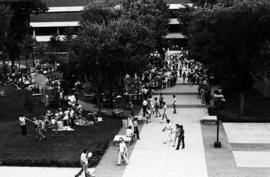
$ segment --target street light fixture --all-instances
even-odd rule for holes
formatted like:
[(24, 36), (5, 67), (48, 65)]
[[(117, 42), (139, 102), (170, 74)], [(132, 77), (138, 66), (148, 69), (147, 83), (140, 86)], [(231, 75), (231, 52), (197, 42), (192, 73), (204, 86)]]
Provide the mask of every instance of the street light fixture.
[[(219, 116), (217, 116), (217, 122), (216, 120), (217, 128), (217, 135), (216, 139), (217, 138), (215, 142), (214, 143), (214, 147), (217, 148), (221, 148), (221, 142), (219, 140), (219, 127), (220, 123)], [(219, 110), (221, 102), (221, 100), (220, 96), (224, 96), (222, 95), (214, 95), (214, 99), (216, 99), (213, 101), (216, 101), (215, 108), (217, 110)]]

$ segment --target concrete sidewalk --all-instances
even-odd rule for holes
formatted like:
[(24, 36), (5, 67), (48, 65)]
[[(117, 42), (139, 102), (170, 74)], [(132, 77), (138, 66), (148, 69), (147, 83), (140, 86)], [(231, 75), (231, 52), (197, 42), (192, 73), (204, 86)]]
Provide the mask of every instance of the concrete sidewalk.
[[(207, 171), (204, 150), (200, 121), (201, 117), (207, 115), (206, 108), (185, 108), (177, 109), (177, 114), (172, 114), (173, 110), (169, 107), (168, 112), (168, 118), (171, 119), (173, 126), (177, 123), (184, 125), (185, 132), (186, 148), (182, 150), (177, 151), (172, 146), (172, 144), (163, 144), (164, 133), (161, 131), (165, 124), (160, 117), (158, 118), (152, 117), (152, 123), (144, 125), (141, 134), (141, 140), (137, 142), (133, 151), (130, 157), (130, 163), (126, 168), (123, 177), (133, 177), (137, 176), (144, 177), (152, 176), (159, 177), (207, 177)], [(177, 85), (172, 89), (180, 93), (182, 85)], [(171, 100), (171, 95), (164, 95), (165, 102)], [(195, 98), (194, 100), (195, 95), (189, 95), (190, 99), (194, 104)], [(182, 104), (181, 100), (177, 100), (177, 104)], [(196, 104), (200, 104), (200, 100), (198, 99)], [(188, 104), (188, 99), (185, 99), (186, 104)]]
[[(79, 168), (63, 168), (45, 167), (0, 167), (0, 177), (74, 177), (74, 175), (81, 169)], [(93, 173), (95, 169), (93, 168), (91, 168), (89, 169), (90, 173)]]

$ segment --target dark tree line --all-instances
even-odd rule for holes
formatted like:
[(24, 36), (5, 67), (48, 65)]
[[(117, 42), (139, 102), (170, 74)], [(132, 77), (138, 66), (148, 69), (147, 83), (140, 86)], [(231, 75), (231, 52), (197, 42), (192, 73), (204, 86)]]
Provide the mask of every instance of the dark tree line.
[(252, 76), (258, 72), (262, 72), (263, 67), (258, 67), (269, 63), (269, 57), (270, 17), (270, 2), (266, 0), (260, 0), (256, 1), (250, 0), (244, 1), (235, 1), (229, 5), (225, 6), (222, 4), (214, 4), (210, 7), (199, 7), (192, 9), (180, 15), (180, 20), (185, 17), (187, 35), (189, 36), (188, 47), (192, 56), (214, 69), (217, 77), (221, 80), (226, 81), (230, 81), (229, 87), (233, 87), (234, 90), (239, 92), (240, 108), (240, 115), (242, 115), (244, 111), (244, 105), (246, 92), (253, 82), (254, 81)]

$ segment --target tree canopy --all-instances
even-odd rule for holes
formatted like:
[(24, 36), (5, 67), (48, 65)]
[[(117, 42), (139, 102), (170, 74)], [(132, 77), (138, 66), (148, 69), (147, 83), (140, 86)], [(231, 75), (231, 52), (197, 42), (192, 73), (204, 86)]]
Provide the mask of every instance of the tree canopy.
[(255, 1), (248, 0), (244, 1), (234, 2), (233, 6), (227, 7), (216, 6), (210, 9), (209, 8), (197, 9), (189, 25), (188, 31), (190, 38), (188, 44), (191, 54), (196, 58), (200, 60), (204, 63), (213, 67), (215, 70), (219, 78), (233, 80), (234, 86), (243, 94), (252, 82), (250, 76), (254, 66), (254, 64), (260, 60), (262, 55), (261, 51), (269, 41), (270, 33), (269, 27), (270, 25), (270, 2), (263, 0)]
[(9, 26), (10, 16), (11, 18), (11, 13), (8, 8), (2, 5), (0, 5), (0, 27), (1, 25), (0, 32), (0, 50), (2, 53), (5, 49), (5, 42), (7, 38), (7, 34)]
[(88, 5), (83, 13), (82, 18), (81, 25), (78, 32), (77, 37), (74, 41), (73, 46), (73, 50), (78, 62), (79, 72), (83, 73), (85, 78), (91, 83), (98, 94), (108, 91), (111, 93), (114, 92), (123, 93), (123, 80), (126, 75), (142, 74), (147, 67), (149, 62), (149, 57), (150, 53), (156, 50), (163, 52), (165, 45), (163, 38), (167, 33), (168, 23), (168, 7), (163, 0), (145, 0), (141, 1), (137, 0), (129, 0), (127, 1), (123, 1), (119, 4), (115, 6), (107, 6), (106, 4), (99, 2), (94, 2)]
[[(89, 75), (94, 74), (94, 79), (99, 78), (95, 76), (96, 63), (98, 59), (100, 62), (100, 68), (102, 71), (102, 75), (108, 73), (108, 79), (106, 75), (101, 77), (106, 79), (101, 79), (107, 82), (112, 81), (112, 83), (119, 83), (122, 78), (127, 74), (141, 73), (147, 65), (149, 54), (154, 51), (164, 47), (163, 35), (164, 37), (167, 32), (168, 19), (167, 6), (165, 2), (161, 0), (150, 1), (150, 0), (139, 1), (135, 0), (129, 0), (113, 7), (109, 7), (99, 2), (97, 3), (92, 3), (87, 6), (82, 16), (81, 26), (76, 39), (75, 40), (74, 50), (82, 64), (83, 71), (88, 71)], [(116, 82), (114, 82), (114, 79), (121, 79)]]
[(20, 44), (24, 41), (26, 34), (28, 34), (30, 30), (30, 14), (33, 13), (45, 12), (47, 9), (46, 5), (41, 1), (43, 0), (4, 0), (6, 1), (1, 1), (0, 4), (2, 4), (9, 7), (12, 12), (11, 20), (10, 21), (7, 35), (8, 37), (6, 45), (7, 47), (10, 59), (14, 62), (15, 59), (19, 57), (20, 51), (21, 51)]

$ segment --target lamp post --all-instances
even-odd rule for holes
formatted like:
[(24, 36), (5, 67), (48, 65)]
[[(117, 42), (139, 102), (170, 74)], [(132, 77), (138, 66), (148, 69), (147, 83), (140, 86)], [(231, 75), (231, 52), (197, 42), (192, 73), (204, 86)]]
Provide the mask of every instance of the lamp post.
[[(217, 128), (217, 132), (216, 141), (214, 143), (214, 147), (217, 148), (221, 148), (221, 142), (219, 140), (219, 127), (220, 123), (219, 116), (217, 116), (217, 122), (216, 120)], [(220, 98), (215, 98), (213, 99), (217, 99), (216, 110), (218, 110), (220, 106)]]

